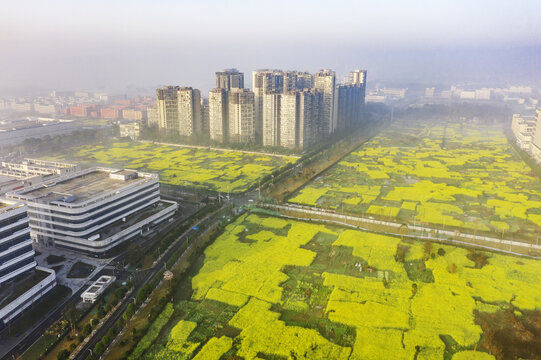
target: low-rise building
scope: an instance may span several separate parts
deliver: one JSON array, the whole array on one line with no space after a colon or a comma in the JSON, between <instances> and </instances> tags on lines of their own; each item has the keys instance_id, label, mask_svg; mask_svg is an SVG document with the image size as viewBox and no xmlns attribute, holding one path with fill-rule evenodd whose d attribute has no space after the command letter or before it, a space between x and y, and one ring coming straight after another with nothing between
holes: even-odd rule
<instances>
[{"instance_id":1,"label":"low-rise building","mask_svg":"<svg viewBox=\"0 0 541 360\"><path fill-rule=\"evenodd\" d=\"M92 254L104 254L120 244L141 235L173 215L179 206L176 202L161 200L158 180L158 175L130 170L122 170L106 168L92 168L62 176L46 182L5 194L9 198L27 203L32 239L47 246L56 246Z\"/></svg>"},{"instance_id":2,"label":"low-rise building","mask_svg":"<svg viewBox=\"0 0 541 360\"><path fill-rule=\"evenodd\" d=\"M118 108L114 108L110 107L111 108L101 108L100 111L100 116L105 119L110 119L115 120L120 118L121 109L120 111Z\"/></svg>"},{"instance_id":3,"label":"low-rise building","mask_svg":"<svg viewBox=\"0 0 541 360\"><path fill-rule=\"evenodd\" d=\"M128 137L134 140L138 139L140 135L140 124L137 122L130 122L132 123L128 123L120 124L119 127L120 133L120 137Z\"/></svg>"},{"instance_id":4,"label":"low-rise building","mask_svg":"<svg viewBox=\"0 0 541 360\"><path fill-rule=\"evenodd\" d=\"M58 105L54 104L47 104L35 103L33 104L34 110L34 112L41 114L53 115L59 112L59 108Z\"/></svg>"},{"instance_id":5,"label":"low-rise building","mask_svg":"<svg viewBox=\"0 0 541 360\"><path fill-rule=\"evenodd\" d=\"M155 105L147 107L147 123L149 127L154 126L158 126L159 124L159 117L158 110L156 106L157 105Z\"/></svg>"},{"instance_id":6,"label":"low-rise building","mask_svg":"<svg viewBox=\"0 0 541 360\"><path fill-rule=\"evenodd\" d=\"M523 150L530 152L532 144L532 140L536 127L536 120L534 116L525 116L518 114L513 114L511 126L511 129L516 141L517 145Z\"/></svg>"},{"instance_id":7,"label":"low-rise building","mask_svg":"<svg viewBox=\"0 0 541 360\"><path fill-rule=\"evenodd\" d=\"M26 186L37 184L52 177L63 175L74 172L78 170L78 166L74 164L65 163L35 159L30 159L26 158L21 162L0 162L0 195L10 191L17 190Z\"/></svg>"},{"instance_id":8,"label":"low-rise building","mask_svg":"<svg viewBox=\"0 0 541 360\"><path fill-rule=\"evenodd\" d=\"M535 129L533 132L531 143L530 152L533 158L539 163L541 163L541 108L537 108L536 111L535 121L536 123Z\"/></svg>"},{"instance_id":9,"label":"low-rise building","mask_svg":"<svg viewBox=\"0 0 541 360\"><path fill-rule=\"evenodd\" d=\"M146 114L145 111L141 110L127 109L123 109L122 112L122 118L127 120L140 121L141 121L146 118Z\"/></svg>"},{"instance_id":10,"label":"low-rise building","mask_svg":"<svg viewBox=\"0 0 541 360\"><path fill-rule=\"evenodd\" d=\"M32 138L43 138L46 136L52 136L70 133L77 129L76 123L71 120L62 120L38 118L27 119L0 123L0 149L4 147L15 145L23 142L24 140Z\"/></svg>"},{"instance_id":11,"label":"low-rise building","mask_svg":"<svg viewBox=\"0 0 541 360\"><path fill-rule=\"evenodd\" d=\"M107 276L102 276L88 287L88 289L84 291L81 295L82 301L86 303L94 303L98 298L116 279L114 276Z\"/></svg>"}]
</instances>

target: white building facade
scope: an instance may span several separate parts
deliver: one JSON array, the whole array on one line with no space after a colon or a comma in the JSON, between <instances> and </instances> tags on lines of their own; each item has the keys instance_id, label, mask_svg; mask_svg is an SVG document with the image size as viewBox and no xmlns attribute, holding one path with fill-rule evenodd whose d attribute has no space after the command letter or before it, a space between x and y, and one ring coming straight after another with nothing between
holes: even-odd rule
<instances>
[{"instance_id":1,"label":"white building facade","mask_svg":"<svg viewBox=\"0 0 541 360\"><path fill-rule=\"evenodd\" d=\"M2 199L0 203L0 329L52 289L56 284L56 276L54 270L38 267L34 258L35 252L32 246L32 241L30 236L29 219L27 215L27 208L23 203Z\"/></svg>"},{"instance_id":2,"label":"white building facade","mask_svg":"<svg viewBox=\"0 0 541 360\"><path fill-rule=\"evenodd\" d=\"M27 208L24 204L12 201L1 200L0 205L0 285L26 272L33 270L37 264L34 259L35 252L32 247L32 242L30 235L29 220L27 214Z\"/></svg>"},{"instance_id":3,"label":"white building facade","mask_svg":"<svg viewBox=\"0 0 541 360\"><path fill-rule=\"evenodd\" d=\"M6 194L9 198L22 201L27 204L32 238L37 242L50 246L56 246L92 254L104 254L121 243L140 235L173 215L178 207L178 203L161 200L157 175L129 170L122 170L103 168L92 168L57 178L48 182Z\"/></svg>"}]
</instances>

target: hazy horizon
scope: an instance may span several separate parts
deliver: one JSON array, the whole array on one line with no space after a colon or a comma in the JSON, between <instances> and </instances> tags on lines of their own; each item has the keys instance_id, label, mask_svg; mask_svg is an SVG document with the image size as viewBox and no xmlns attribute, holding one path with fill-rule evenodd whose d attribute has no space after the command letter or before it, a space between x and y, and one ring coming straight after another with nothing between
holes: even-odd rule
<instances>
[{"instance_id":1,"label":"hazy horizon","mask_svg":"<svg viewBox=\"0 0 541 360\"><path fill-rule=\"evenodd\" d=\"M523 84L538 85L541 77L541 29L536 22L541 3L533 1L479 1L475 2L455 1L450 4L425 0L413 2L389 1L378 3L337 1L328 9L322 1L287 2L280 0L268 6L258 3L204 1L196 3L167 1L158 3L135 1L104 2L54 1L50 2L24 1L5 3L0 7L0 50L0 92L4 94L56 90L123 91L151 88L165 84L191 86L201 89L204 94L214 86L214 72L231 66L245 72L246 86L251 86L251 71L261 68L276 68L315 71L322 68L332 68L342 77L355 68L367 69L369 84L404 84L413 83L431 85L459 83L472 83L488 85Z\"/></svg>"}]
</instances>

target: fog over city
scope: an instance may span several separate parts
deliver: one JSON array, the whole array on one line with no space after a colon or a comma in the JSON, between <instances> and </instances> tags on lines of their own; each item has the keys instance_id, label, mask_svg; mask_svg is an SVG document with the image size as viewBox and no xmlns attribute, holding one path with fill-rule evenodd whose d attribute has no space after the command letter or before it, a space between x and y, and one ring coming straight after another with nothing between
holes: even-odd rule
<instances>
[{"instance_id":1,"label":"fog over city","mask_svg":"<svg viewBox=\"0 0 541 360\"><path fill-rule=\"evenodd\" d=\"M541 28L538 21L541 5L540 1L428 1L336 1L331 4L321 1L279 1L270 3L230 1L165 1L157 2L125 1L4 1L0 6L0 93L10 95L44 91L70 89L152 93L157 86L174 82L195 86L205 92L214 86L213 70L228 67L235 67L247 73L260 68L277 68L307 70L313 72L325 67L333 69L342 76L355 67L369 68L372 86L382 82L386 85L474 83L489 86L523 83L538 84L541 73Z\"/></svg>"},{"instance_id":2,"label":"fog over city","mask_svg":"<svg viewBox=\"0 0 541 360\"><path fill-rule=\"evenodd\" d=\"M146 0L0 0L0 360L278 359L379 360L385 359L476 360L541 359L541 0Z\"/></svg>"}]
</instances>

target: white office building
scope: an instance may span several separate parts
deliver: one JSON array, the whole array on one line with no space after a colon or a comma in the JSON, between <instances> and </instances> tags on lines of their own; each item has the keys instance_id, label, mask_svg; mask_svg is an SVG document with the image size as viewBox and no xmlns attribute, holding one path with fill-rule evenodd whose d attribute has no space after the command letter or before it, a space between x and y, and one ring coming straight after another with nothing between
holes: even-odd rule
<instances>
[{"instance_id":1,"label":"white office building","mask_svg":"<svg viewBox=\"0 0 541 360\"><path fill-rule=\"evenodd\" d=\"M55 271L49 269L38 267L34 258L35 252L32 247L32 242L30 235L29 220L27 214L27 207L22 203L1 199L0 204L0 329L39 299L56 285Z\"/></svg>"},{"instance_id":2,"label":"white office building","mask_svg":"<svg viewBox=\"0 0 541 360\"><path fill-rule=\"evenodd\" d=\"M105 168L93 168L70 174L7 194L8 198L22 201L27 204L32 238L37 242L50 246L62 247L93 254L104 254L121 243L142 234L174 214L178 207L176 202L161 200L158 179L158 175L130 170L121 170Z\"/></svg>"},{"instance_id":3,"label":"white office building","mask_svg":"<svg viewBox=\"0 0 541 360\"><path fill-rule=\"evenodd\" d=\"M529 152L531 151L532 141L536 128L536 120L534 116L526 116L519 114L513 114L511 126L511 129L516 141L517 145L523 150Z\"/></svg>"},{"instance_id":4,"label":"white office building","mask_svg":"<svg viewBox=\"0 0 541 360\"><path fill-rule=\"evenodd\" d=\"M21 203L10 201L0 200L0 285L25 272L32 270L37 265L34 259L35 252L32 247L32 241L30 237L30 230L28 224L27 208Z\"/></svg>"}]
</instances>

